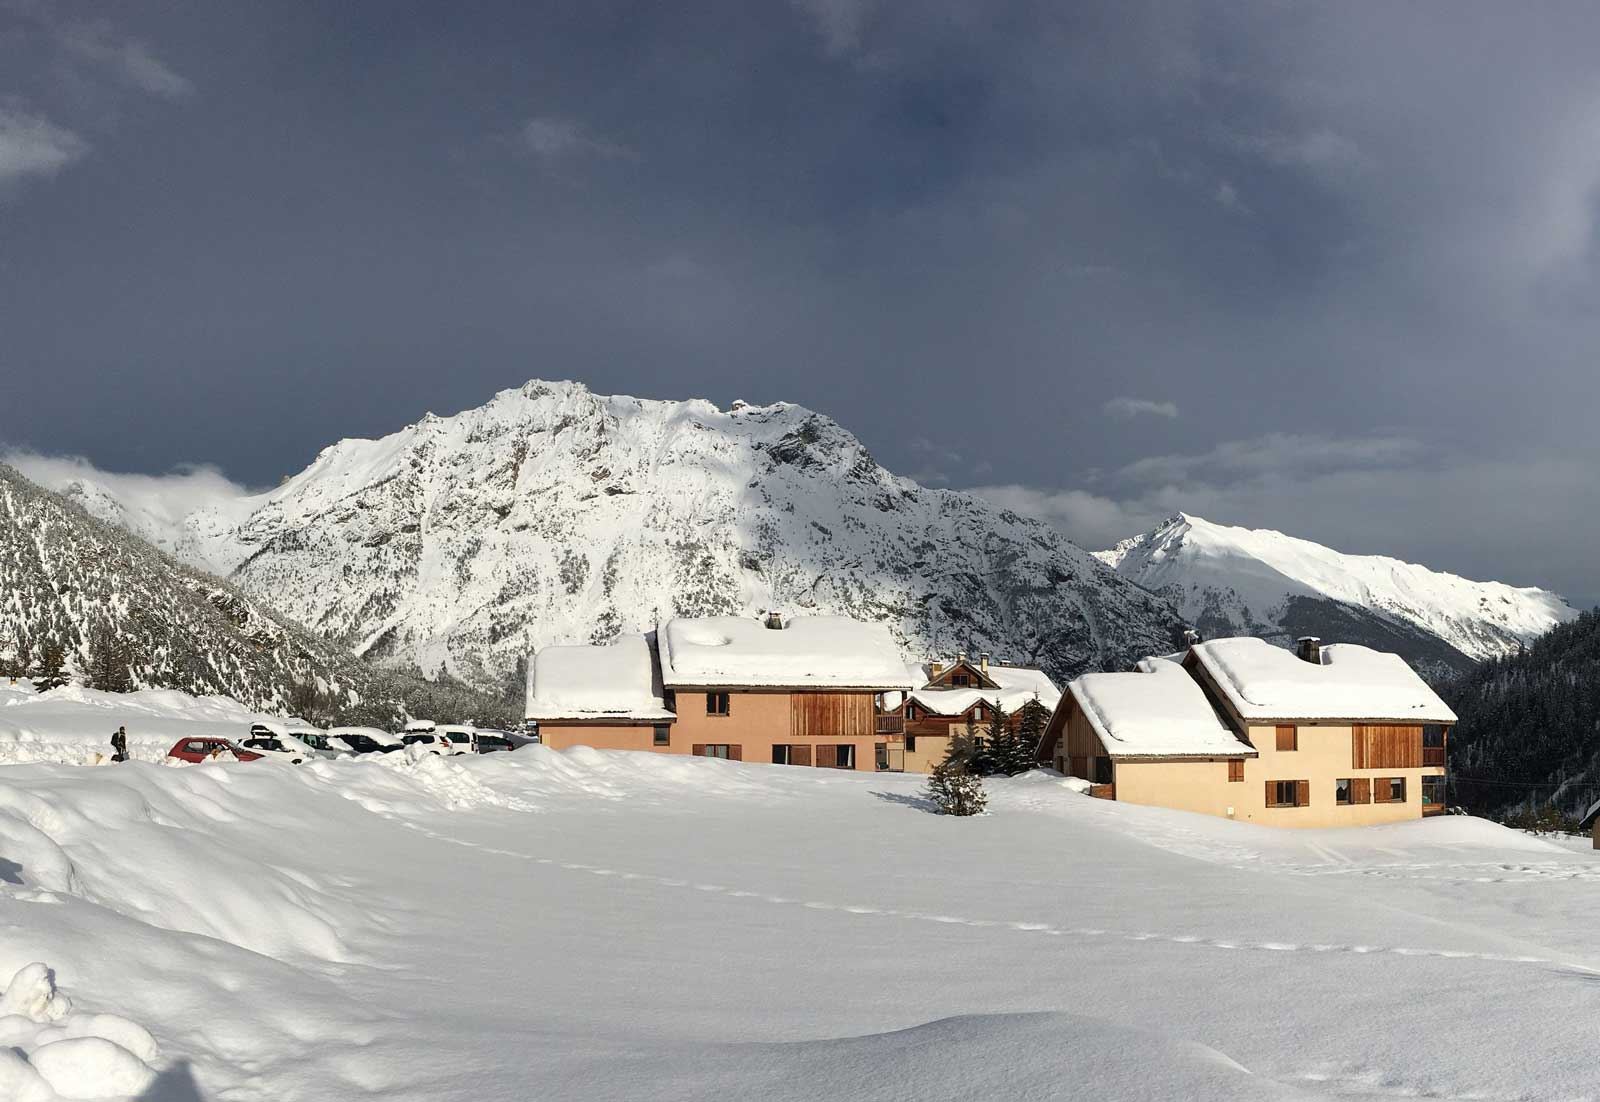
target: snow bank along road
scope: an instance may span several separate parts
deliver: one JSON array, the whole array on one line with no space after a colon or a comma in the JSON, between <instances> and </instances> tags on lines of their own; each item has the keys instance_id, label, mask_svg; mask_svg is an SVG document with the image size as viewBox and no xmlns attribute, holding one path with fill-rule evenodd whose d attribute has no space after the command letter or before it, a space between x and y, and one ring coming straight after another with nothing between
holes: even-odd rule
<instances>
[{"instance_id":1,"label":"snow bank along road","mask_svg":"<svg viewBox=\"0 0 1600 1102\"><path fill-rule=\"evenodd\" d=\"M1591 1027L1600 1011L1600 862L1472 819L1449 818L1353 831L1284 832L1087 799L1045 773L992 783L991 814L963 821L931 815L915 795L921 779L538 746L479 758L387 757L286 767L265 763L83 767L42 763L0 766L0 1053L0 1099L111 1096L161 1100L879 1099L1434 1098L1600 1099Z\"/></svg>"}]
</instances>

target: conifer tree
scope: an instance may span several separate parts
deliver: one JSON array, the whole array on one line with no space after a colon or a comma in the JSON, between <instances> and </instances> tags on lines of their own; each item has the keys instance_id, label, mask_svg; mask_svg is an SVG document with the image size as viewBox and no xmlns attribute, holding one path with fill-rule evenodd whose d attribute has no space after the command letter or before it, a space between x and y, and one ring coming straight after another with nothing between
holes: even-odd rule
<instances>
[{"instance_id":1,"label":"conifer tree","mask_svg":"<svg viewBox=\"0 0 1600 1102\"><path fill-rule=\"evenodd\" d=\"M948 760L935 767L928 780L926 790L929 797L942 813L957 816L970 816L979 814L985 809L987 797L980 778L960 763Z\"/></svg>"},{"instance_id":2,"label":"conifer tree","mask_svg":"<svg viewBox=\"0 0 1600 1102\"><path fill-rule=\"evenodd\" d=\"M54 636L45 641L41 649L40 666L40 674L34 680L35 689L41 693L66 685L69 680L64 671L65 663L65 651L63 646Z\"/></svg>"},{"instance_id":3,"label":"conifer tree","mask_svg":"<svg viewBox=\"0 0 1600 1102\"><path fill-rule=\"evenodd\" d=\"M119 636L109 624L102 623L93 632L89 641L89 654L86 672L88 684L95 689L115 693L130 693L134 687L131 669L131 651L126 641Z\"/></svg>"},{"instance_id":4,"label":"conifer tree","mask_svg":"<svg viewBox=\"0 0 1600 1102\"><path fill-rule=\"evenodd\" d=\"M1008 714L997 705L990 709L990 718L985 737L985 751L973 770L981 775L1010 774L1010 761L1014 758L1014 736L1008 722Z\"/></svg>"}]
</instances>

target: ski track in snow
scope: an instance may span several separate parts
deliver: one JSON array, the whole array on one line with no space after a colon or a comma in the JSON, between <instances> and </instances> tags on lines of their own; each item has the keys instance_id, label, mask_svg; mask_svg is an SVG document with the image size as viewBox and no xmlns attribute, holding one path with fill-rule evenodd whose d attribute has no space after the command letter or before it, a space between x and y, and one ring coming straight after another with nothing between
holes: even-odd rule
<instances>
[{"instance_id":1,"label":"ski track in snow","mask_svg":"<svg viewBox=\"0 0 1600 1102\"><path fill-rule=\"evenodd\" d=\"M1484 953L1475 951L1398 946L1260 941L1150 931L1124 932L1092 927L1068 927L1035 921L982 919L862 904L807 900L764 892L534 855L450 836L402 819L403 825L434 840L563 871L722 896L730 899L857 916L1006 930L1043 936L1064 936L1146 943L1150 942L1217 950L1372 955L1459 960L1559 968L1586 976L1600 976L1600 969L1570 961L1530 955ZM1275 870L1303 875L1304 866L1274 866ZM1600 879L1600 871L1581 879ZM1357 868L1314 871L1361 871Z\"/></svg>"}]
</instances>

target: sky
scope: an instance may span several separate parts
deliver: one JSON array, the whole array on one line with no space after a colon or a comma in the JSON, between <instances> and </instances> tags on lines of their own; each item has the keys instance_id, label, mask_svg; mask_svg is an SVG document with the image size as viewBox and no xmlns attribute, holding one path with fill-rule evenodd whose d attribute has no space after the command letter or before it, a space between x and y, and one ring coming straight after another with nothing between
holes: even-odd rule
<instances>
[{"instance_id":1,"label":"sky","mask_svg":"<svg viewBox=\"0 0 1600 1102\"><path fill-rule=\"evenodd\" d=\"M338 438L388 433L431 412L451 414L532 378L581 380L599 394L801 403L835 417L896 473L980 494L1056 524L1086 548L1105 546L1179 510L1495 580L1551 586L1582 605L1600 600L1600 394L1596 203L1600 201L1600 15L1587 3L1005 3L703 0L687 5L562 2L85 4L0 0L0 448L75 457L106 471L159 476L200 467L250 487L274 484Z\"/></svg>"}]
</instances>

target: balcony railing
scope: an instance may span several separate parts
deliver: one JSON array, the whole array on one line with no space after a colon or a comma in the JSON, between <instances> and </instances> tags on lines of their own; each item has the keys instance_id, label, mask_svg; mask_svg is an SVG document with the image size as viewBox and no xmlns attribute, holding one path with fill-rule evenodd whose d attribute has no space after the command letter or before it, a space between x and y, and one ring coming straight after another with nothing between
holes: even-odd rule
<instances>
[{"instance_id":1,"label":"balcony railing","mask_svg":"<svg viewBox=\"0 0 1600 1102\"><path fill-rule=\"evenodd\" d=\"M876 716L876 725L875 729L877 734L900 734L904 732L905 719L900 715L881 714Z\"/></svg>"},{"instance_id":2,"label":"balcony railing","mask_svg":"<svg viewBox=\"0 0 1600 1102\"><path fill-rule=\"evenodd\" d=\"M1423 747L1423 763L1424 767L1438 766L1442 767L1446 765L1446 749L1442 747Z\"/></svg>"}]
</instances>

